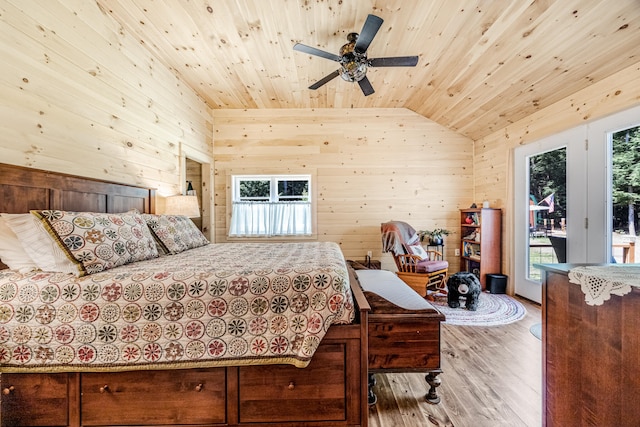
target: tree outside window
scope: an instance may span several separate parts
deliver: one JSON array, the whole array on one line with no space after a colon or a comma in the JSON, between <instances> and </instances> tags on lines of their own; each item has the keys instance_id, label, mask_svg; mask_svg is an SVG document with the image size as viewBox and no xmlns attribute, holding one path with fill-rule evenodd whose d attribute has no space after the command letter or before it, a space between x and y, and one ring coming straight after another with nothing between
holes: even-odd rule
<instances>
[{"instance_id":1,"label":"tree outside window","mask_svg":"<svg viewBox=\"0 0 640 427\"><path fill-rule=\"evenodd\" d=\"M636 236L638 221L637 213L640 200L640 126L614 133L612 139L613 150L612 157L612 181L613 219L613 230L622 233L627 233L631 236Z\"/></svg>"}]
</instances>

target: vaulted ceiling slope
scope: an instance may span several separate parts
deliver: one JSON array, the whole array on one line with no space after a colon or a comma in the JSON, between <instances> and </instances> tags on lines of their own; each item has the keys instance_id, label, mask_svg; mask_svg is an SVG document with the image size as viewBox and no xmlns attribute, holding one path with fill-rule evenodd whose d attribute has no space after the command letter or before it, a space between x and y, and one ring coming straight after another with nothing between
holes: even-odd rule
<instances>
[{"instance_id":1,"label":"vaulted ceiling slope","mask_svg":"<svg viewBox=\"0 0 640 427\"><path fill-rule=\"evenodd\" d=\"M100 7L136 37L161 61L177 73L214 109L275 108L340 108L405 107L476 140L506 126L617 72L640 62L640 0L256 0L97 0ZM360 31L368 14L377 15L385 21L368 49L369 58L412 55L420 56L416 68L369 68L367 75L376 92L365 98L357 84L336 79L316 90L309 90L309 86L339 68L336 62L292 50L295 43L301 43L336 54L347 41L347 33Z\"/></svg>"}]
</instances>

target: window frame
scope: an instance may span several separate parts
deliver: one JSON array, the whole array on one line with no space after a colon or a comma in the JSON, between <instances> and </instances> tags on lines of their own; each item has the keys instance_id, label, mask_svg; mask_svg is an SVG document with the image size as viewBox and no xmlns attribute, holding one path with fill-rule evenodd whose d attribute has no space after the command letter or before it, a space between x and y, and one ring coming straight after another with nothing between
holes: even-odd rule
<instances>
[{"instance_id":1,"label":"window frame","mask_svg":"<svg viewBox=\"0 0 640 427\"><path fill-rule=\"evenodd\" d=\"M225 238L229 241L262 241L266 239L273 241L310 240L317 240L317 218L316 175L315 171L303 170L305 171L293 171L286 173L277 172L273 173L256 172L244 170L227 170L227 179L226 224ZM308 183L308 189L307 200L300 203L310 203L310 222L311 234L301 235L248 235L244 236L238 235L229 235L232 221L233 203L239 199L241 199L239 194L240 188L239 182L248 180L270 180L270 191L269 202L287 201L286 197L280 198L277 195L277 185L279 181L286 180L306 180Z\"/></svg>"}]
</instances>

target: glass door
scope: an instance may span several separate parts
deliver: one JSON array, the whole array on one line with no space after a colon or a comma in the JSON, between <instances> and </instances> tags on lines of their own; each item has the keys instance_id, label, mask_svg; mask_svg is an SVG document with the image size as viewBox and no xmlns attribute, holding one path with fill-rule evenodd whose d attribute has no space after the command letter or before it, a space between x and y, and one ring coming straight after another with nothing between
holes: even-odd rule
<instances>
[{"instance_id":1,"label":"glass door","mask_svg":"<svg viewBox=\"0 0 640 427\"><path fill-rule=\"evenodd\" d=\"M513 151L514 179L514 233L513 272L516 294L537 302L541 301L541 283L539 274L531 265L538 256L541 263L558 261L558 252L540 249L540 256L536 254L539 246L544 249L547 238L552 249L553 236L564 237L564 254L568 263L640 262L635 254L640 252L635 243L639 223L640 195L640 106L638 106L517 148ZM566 185L562 196L561 170L549 170L548 162L562 169L562 150L564 149ZM551 193L553 194L554 212L550 212Z\"/></svg>"},{"instance_id":2,"label":"glass door","mask_svg":"<svg viewBox=\"0 0 640 427\"><path fill-rule=\"evenodd\" d=\"M570 257L580 257L580 245L576 243L576 239L581 240L578 231L582 228L581 209L574 207L584 205L585 189L585 140L584 129L573 129L518 148L514 152L514 214L515 218L514 243L514 273L515 293L536 302L541 302L542 292L542 272L533 265L562 262L567 262Z\"/></svg>"}]
</instances>

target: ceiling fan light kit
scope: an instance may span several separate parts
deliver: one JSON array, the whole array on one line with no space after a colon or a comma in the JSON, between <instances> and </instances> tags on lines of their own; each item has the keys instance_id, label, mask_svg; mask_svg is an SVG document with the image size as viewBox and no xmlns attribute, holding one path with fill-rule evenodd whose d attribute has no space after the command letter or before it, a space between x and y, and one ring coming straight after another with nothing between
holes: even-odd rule
<instances>
[{"instance_id":1,"label":"ceiling fan light kit","mask_svg":"<svg viewBox=\"0 0 640 427\"><path fill-rule=\"evenodd\" d=\"M294 50L325 58L340 63L340 68L312 85L308 89L316 90L338 76L348 82L357 82L365 96L371 95L375 92L366 75L367 69L373 67L416 66L418 61L418 56L392 57L367 59L367 49L383 23L380 17L370 14L367 18L360 34L356 33L349 33L347 37L348 43L342 45L339 56L313 47L298 43L293 46Z\"/></svg>"}]
</instances>

